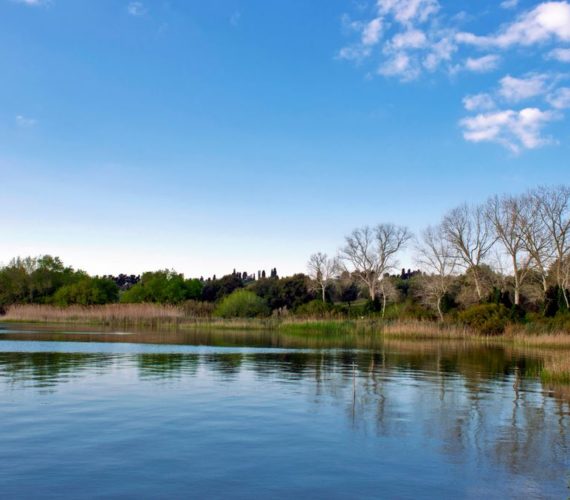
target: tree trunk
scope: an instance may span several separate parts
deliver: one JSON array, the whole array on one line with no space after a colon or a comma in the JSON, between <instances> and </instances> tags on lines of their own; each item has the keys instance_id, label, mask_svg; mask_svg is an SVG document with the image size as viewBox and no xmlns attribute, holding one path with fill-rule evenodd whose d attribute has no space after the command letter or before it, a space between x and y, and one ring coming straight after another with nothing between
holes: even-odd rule
<instances>
[{"instance_id":1,"label":"tree trunk","mask_svg":"<svg viewBox=\"0 0 570 500\"><path fill-rule=\"evenodd\" d=\"M387 301L386 297L386 293L384 291L383 293L383 298L382 315L382 319L384 319L386 306Z\"/></svg>"},{"instance_id":2,"label":"tree trunk","mask_svg":"<svg viewBox=\"0 0 570 500\"><path fill-rule=\"evenodd\" d=\"M475 268L473 268L473 273L475 284L476 290L479 300L483 299L482 298L482 293L478 274Z\"/></svg>"},{"instance_id":3,"label":"tree trunk","mask_svg":"<svg viewBox=\"0 0 570 500\"><path fill-rule=\"evenodd\" d=\"M562 291L563 297L565 301L567 309L570 309L570 304L568 294L566 289L564 285L562 287Z\"/></svg>"},{"instance_id":4,"label":"tree trunk","mask_svg":"<svg viewBox=\"0 0 570 500\"><path fill-rule=\"evenodd\" d=\"M521 305L520 304L520 280L517 260L516 258L516 254L514 254L512 259L513 263L514 279L514 304L517 306Z\"/></svg>"},{"instance_id":5,"label":"tree trunk","mask_svg":"<svg viewBox=\"0 0 570 500\"><path fill-rule=\"evenodd\" d=\"M370 283L368 284L370 299L372 301L374 301L376 297L376 293L375 284L370 284Z\"/></svg>"},{"instance_id":6,"label":"tree trunk","mask_svg":"<svg viewBox=\"0 0 570 500\"><path fill-rule=\"evenodd\" d=\"M324 284L322 287L322 300L324 304L326 301L326 287Z\"/></svg>"},{"instance_id":7,"label":"tree trunk","mask_svg":"<svg viewBox=\"0 0 570 500\"><path fill-rule=\"evenodd\" d=\"M441 308L441 302L443 297L440 294L437 299L437 310L441 321L445 320L444 319L443 314Z\"/></svg>"}]
</instances>

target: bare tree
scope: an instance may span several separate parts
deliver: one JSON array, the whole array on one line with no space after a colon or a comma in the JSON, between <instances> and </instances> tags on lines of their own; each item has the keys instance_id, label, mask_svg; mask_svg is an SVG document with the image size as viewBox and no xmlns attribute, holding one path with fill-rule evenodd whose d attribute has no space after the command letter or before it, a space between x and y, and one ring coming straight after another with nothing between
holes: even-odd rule
<instances>
[{"instance_id":1,"label":"bare tree","mask_svg":"<svg viewBox=\"0 0 570 500\"><path fill-rule=\"evenodd\" d=\"M331 282L338 267L336 259L327 257L329 256L325 253L318 252L310 256L307 266L309 276L316 285L316 289L320 291L322 295L322 301L326 302L326 291Z\"/></svg>"},{"instance_id":2,"label":"bare tree","mask_svg":"<svg viewBox=\"0 0 570 500\"><path fill-rule=\"evenodd\" d=\"M376 299L380 281L383 279L384 275L397 265L396 257L398 252L403 249L412 236L407 228L390 224L380 224L372 228L366 226L355 230L345 238L346 245L340 250L340 260L348 271L354 271L357 277L368 289L371 301ZM385 300L384 302L383 313L385 310Z\"/></svg>"},{"instance_id":3,"label":"bare tree","mask_svg":"<svg viewBox=\"0 0 570 500\"><path fill-rule=\"evenodd\" d=\"M540 276L543 298L544 299L548 290L548 270L553 261L554 250L547 226L541 215L541 197L532 192L526 194L520 198L520 212L519 221L525 249L532 258L534 267Z\"/></svg>"},{"instance_id":4,"label":"bare tree","mask_svg":"<svg viewBox=\"0 0 570 500\"><path fill-rule=\"evenodd\" d=\"M538 212L550 239L554 252L554 267L556 283L561 290L567 307L570 307L570 303L567 290L568 284L568 271L566 268L570 255L570 187L561 185L556 187L549 188L545 187L541 187L533 191L532 195L537 201L539 208Z\"/></svg>"},{"instance_id":5,"label":"bare tree","mask_svg":"<svg viewBox=\"0 0 570 500\"><path fill-rule=\"evenodd\" d=\"M417 260L422 269L428 274L422 278L421 283L424 292L428 301L434 301L440 320L444 319L442 308L442 300L448 292L453 279L453 275L457 265L458 257L448 239L446 239L445 232L442 226L432 227L430 226L423 231L421 235L421 239L417 247Z\"/></svg>"},{"instance_id":6,"label":"bare tree","mask_svg":"<svg viewBox=\"0 0 570 500\"><path fill-rule=\"evenodd\" d=\"M472 273L479 301L483 296L480 268L495 242L495 237L482 208L478 206L473 207L465 204L452 210L444 216L442 223L442 231L445 238L449 243L458 259L459 264Z\"/></svg>"},{"instance_id":7,"label":"bare tree","mask_svg":"<svg viewBox=\"0 0 570 500\"><path fill-rule=\"evenodd\" d=\"M520 305L520 293L521 287L530 269L530 265L532 261L532 256L526 250L525 241L523 231L523 221L521 217L522 209L520 199L512 196L494 196L489 199L485 207L485 214L493 228L497 239L502 245L510 260L511 264L514 282L514 305Z\"/></svg>"}]
</instances>

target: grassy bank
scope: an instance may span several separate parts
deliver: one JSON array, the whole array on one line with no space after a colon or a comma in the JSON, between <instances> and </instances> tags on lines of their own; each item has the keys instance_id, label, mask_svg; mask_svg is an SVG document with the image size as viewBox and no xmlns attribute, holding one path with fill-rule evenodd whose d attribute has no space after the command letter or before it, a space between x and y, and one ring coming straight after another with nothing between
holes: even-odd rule
<instances>
[{"instance_id":1,"label":"grassy bank","mask_svg":"<svg viewBox=\"0 0 570 500\"><path fill-rule=\"evenodd\" d=\"M454 323L442 323L429 320L398 320L384 321L372 318L363 318L351 320L341 319L297 318L293 316L246 319L223 319L210 316L201 317L188 314L182 306L175 306L151 304L110 304L98 306L71 306L63 308L44 305L18 305L9 307L4 316L0 316L0 321L13 322L75 324L131 327L148 327L164 329L174 328L180 329L206 328L224 330L268 330L291 335L323 335L378 334L386 336L425 339L453 339L490 340L513 343L523 346L551 347L555 348L570 347L570 332L545 330L525 325L509 325L503 335L489 337L480 335L475 331Z\"/></svg>"}]
</instances>

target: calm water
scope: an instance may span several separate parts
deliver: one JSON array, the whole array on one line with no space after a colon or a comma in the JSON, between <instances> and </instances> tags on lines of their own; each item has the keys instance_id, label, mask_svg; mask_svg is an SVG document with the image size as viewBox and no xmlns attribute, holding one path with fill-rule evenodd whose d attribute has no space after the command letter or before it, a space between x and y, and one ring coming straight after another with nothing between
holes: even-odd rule
<instances>
[{"instance_id":1,"label":"calm water","mask_svg":"<svg viewBox=\"0 0 570 500\"><path fill-rule=\"evenodd\" d=\"M149 498L526 498L567 498L570 475L570 392L567 388L542 385L537 375L552 354L456 343L382 341L371 337L306 338L259 333L174 333L59 331L0 325L0 494L1 498L91 498L126 497Z\"/></svg>"}]
</instances>

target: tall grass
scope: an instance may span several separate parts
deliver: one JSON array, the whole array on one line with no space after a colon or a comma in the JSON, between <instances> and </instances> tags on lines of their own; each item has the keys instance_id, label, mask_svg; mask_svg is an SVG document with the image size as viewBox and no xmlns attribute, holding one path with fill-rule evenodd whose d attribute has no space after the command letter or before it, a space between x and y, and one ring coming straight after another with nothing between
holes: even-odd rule
<instances>
[{"instance_id":1,"label":"tall grass","mask_svg":"<svg viewBox=\"0 0 570 500\"><path fill-rule=\"evenodd\" d=\"M165 324L178 323L184 316L184 310L180 307L176 306L149 304L108 304L97 306L70 306L63 308L45 305L18 305L10 306L1 320L8 321L44 322L72 323L78 322L112 324L117 323L140 324L151 324L157 322Z\"/></svg>"},{"instance_id":2,"label":"tall grass","mask_svg":"<svg viewBox=\"0 0 570 500\"><path fill-rule=\"evenodd\" d=\"M570 347L570 332L545 330L541 333L535 328L531 333L525 325L509 325L502 336L485 337L459 325L428 320L398 320L384 321L372 318L354 319L338 319L296 318L292 316L248 319L230 319L214 318L208 315L213 311L208 308L184 305L179 306L151 304L146 304L112 304L96 306L71 306L63 308L45 305L15 305L8 308L5 315L0 317L0 321L7 321L117 325L150 326L154 328L204 328L232 330L270 330L284 334L303 335L319 335L328 336L366 333L394 337L425 339L474 339L507 343L523 346L536 347L566 348Z\"/></svg>"}]
</instances>

